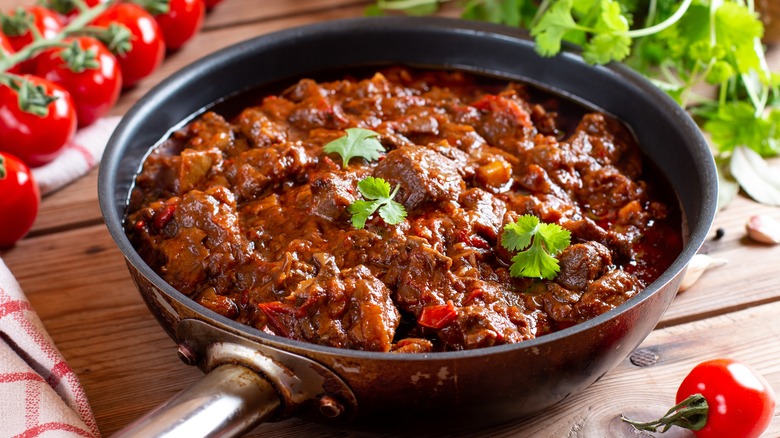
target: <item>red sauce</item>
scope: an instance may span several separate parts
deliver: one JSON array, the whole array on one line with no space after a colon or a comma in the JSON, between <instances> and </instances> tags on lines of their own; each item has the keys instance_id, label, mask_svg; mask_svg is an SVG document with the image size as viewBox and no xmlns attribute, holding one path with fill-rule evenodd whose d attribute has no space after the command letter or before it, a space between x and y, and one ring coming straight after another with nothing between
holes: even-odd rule
<instances>
[{"instance_id":1,"label":"red sauce","mask_svg":"<svg viewBox=\"0 0 780 438\"><path fill-rule=\"evenodd\" d=\"M486 80L464 73L393 68L367 77L318 82L308 78L225 117L209 111L179 131L151 153L136 181L127 216L127 233L143 258L169 283L199 303L223 315L272 334L337 347L377 351L416 352L468 349L523 341L588 320L634 297L670 265L682 247L680 216L673 198L648 168L630 131L614 118L584 110L557 114L572 104L517 83ZM557 256L562 270L553 280L511 277L508 267L512 255L500 244L504 226L527 213L571 231L572 244ZM356 183L368 176L380 177L399 189L396 199L409 213L404 221L391 226L375 213L361 230L352 225L348 206L360 198ZM337 154L325 154L323 147L355 126L377 132L386 152L373 162L354 157L345 168Z\"/></svg>"}]
</instances>

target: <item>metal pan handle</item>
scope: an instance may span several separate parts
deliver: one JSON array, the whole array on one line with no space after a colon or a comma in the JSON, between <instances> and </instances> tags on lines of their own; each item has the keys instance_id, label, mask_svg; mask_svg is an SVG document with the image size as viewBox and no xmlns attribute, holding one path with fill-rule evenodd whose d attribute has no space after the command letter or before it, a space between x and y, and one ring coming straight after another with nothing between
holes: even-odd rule
<instances>
[{"instance_id":1,"label":"metal pan handle","mask_svg":"<svg viewBox=\"0 0 780 438\"><path fill-rule=\"evenodd\" d=\"M168 401L115 434L114 438L230 437L240 435L263 421L284 419L296 413L300 407L316 408L325 419L346 421L355 414L357 403L354 395L344 381L326 367L306 357L255 342L200 320L186 318L178 323L176 333L179 343L179 357L188 365L197 366L207 374L203 378Z\"/></svg>"},{"instance_id":2,"label":"metal pan handle","mask_svg":"<svg viewBox=\"0 0 780 438\"><path fill-rule=\"evenodd\" d=\"M143 417L137 420L115 434L113 438L188 437L231 437L241 435L259 423L274 417L281 406L280 396L271 384L264 378L249 368L234 364L224 364L213 369L201 379Z\"/></svg>"}]
</instances>

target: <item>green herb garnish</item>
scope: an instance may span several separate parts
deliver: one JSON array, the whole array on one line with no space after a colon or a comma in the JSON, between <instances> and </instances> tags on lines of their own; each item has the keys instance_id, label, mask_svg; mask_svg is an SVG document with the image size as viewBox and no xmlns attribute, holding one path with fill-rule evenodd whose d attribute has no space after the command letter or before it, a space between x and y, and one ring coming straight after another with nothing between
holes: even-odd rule
<instances>
[{"instance_id":1,"label":"green herb garnish","mask_svg":"<svg viewBox=\"0 0 780 438\"><path fill-rule=\"evenodd\" d=\"M407 214L403 205L393 200L400 186L396 186L391 194L390 184L382 178L368 177L358 182L358 189L362 196L369 200L357 200L350 204L348 208L352 215L352 223L354 227L360 229L364 228L367 219L378 210L380 216L387 224L394 225L403 221Z\"/></svg>"},{"instance_id":2,"label":"green herb garnish","mask_svg":"<svg viewBox=\"0 0 780 438\"><path fill-rule=\"evenodd\" d=\"M361 157L369 161L375 160L379 158L381 153L385 152L385 149L377 138L379 134L370 130L359 128L350 128L346 130L346 135L328 143L323 149L327 153L337 153L341 156L343 168L346 168L351 158L356 157Z\"/></svg>"},{"instance_id":3,"label":"green herb garnish","mask_svg":"<svg viewBox=\"0 0 780 438\"><path fill-rule=\"evenodd\" d=\"M542 223L538 217L529 214L521 216L515 223L506 224L501 242L505 249L512 251L520 251L511 259L510 274L515 277L527 277L552 279L556 276L560 269L558 260L554 257L570 245L570 232L555 224Z\"/></svg>"}]
</instances>

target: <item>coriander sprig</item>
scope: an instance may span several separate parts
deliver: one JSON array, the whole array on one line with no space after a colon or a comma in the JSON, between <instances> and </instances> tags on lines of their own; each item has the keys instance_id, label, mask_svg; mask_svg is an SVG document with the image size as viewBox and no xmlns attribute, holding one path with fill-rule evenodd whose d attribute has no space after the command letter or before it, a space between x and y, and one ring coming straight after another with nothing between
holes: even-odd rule
<instances>
[{"instance_id":1,"label":"coriander sprig","mask_svg":"<svg viewBox=\"0 0 780 438\"><path fill-rule=\"evenodd\" d=\"M379 134L371 130L360 128L350 128L346 130L346 135L339 138L326 144L323 149L327 153L336 153L340 155L342 159L342 167L346 168L351 158L356 157L361 157L369 161L378 159L385 150L377 138Z\"/></svg>"},{"instance_id":2,"label":"coriander sprig","mask_svg":"<svg viewBox=\"0 0 780 438\"><path fill-rule=\"evenodd\" d=\"M391 192L390 184L382 178L368 177L359 182L357 187L362 196L369 200L357 200L350 204L348 208L352 216L352 223L354 227L360 229L364 228L368 218L378 210L379 215L387 224L394 225L403 221L407 214L403 205L393 200L400 186L396 186Z\"/></svg>"},{"instance_id":3,"label":"coriander sprig","mask_svg":"<svg viewBox=\"0 0 780 438\"><path fill-rule=\"evenodd\" d=\"M501 241L503 247L511 251L519 251L511 260L510 275L517 277L524 277L553 279L560 270L559 263L555 256L569 246L571 236L570 232L556 224L542 223L538 217L527 214L518 218L515 223L510 223L505 226Z\"/></svg>"}]
</instances>

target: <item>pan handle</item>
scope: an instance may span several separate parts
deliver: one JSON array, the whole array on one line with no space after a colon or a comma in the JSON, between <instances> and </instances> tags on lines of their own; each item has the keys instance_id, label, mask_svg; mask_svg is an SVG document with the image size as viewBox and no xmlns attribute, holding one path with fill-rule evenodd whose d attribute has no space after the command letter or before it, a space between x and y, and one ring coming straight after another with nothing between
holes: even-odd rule
<instances>
[{"instance_id":1,"label":"pan handle","mask_svg":"<svg viewBox=\"0 0 780 438\"><path fill-rule=\"evenodd\" d=\"M271 384L257 373L244 366L233 364L224 364L213 369L200 380L176 395L165 403L113 435L114 438L187 437L230 437L237 436L247 431L260 422L272 418L279 409L281 404L280 396Z\"/></svg>"}]
</instances>

